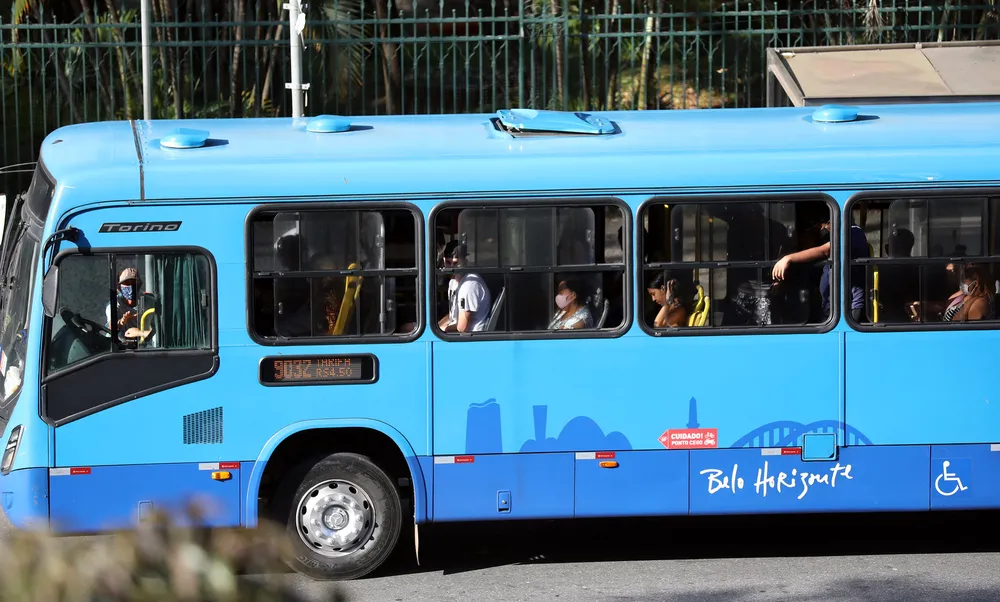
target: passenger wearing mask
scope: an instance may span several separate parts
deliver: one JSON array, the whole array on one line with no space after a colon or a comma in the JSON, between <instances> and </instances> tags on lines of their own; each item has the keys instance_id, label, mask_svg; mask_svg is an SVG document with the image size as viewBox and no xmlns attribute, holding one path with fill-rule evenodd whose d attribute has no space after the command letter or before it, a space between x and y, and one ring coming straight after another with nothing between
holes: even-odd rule
<instances>
[{"instance_id":1,"label":"passenger wearing mask","mask_svg":"<svg viewBox=\"0 0 1000 602\"><path fill-rule=\"evenodd\" d=\"M587 296L582 281L575 279L569 279L559 283L558 292L555 301L558 309L548 327L550 330L569 329L589 329L594 327L595 322L591 311L585 300Z\"/></svg>"},{"instance_id":2,"label":"passenger wearing mask","mask_svg":"<svg viewBox=\"0 0 1000 602\"><path fill-rule=\"evenodd\" d=\"M439 320L439 327L446 332L475 332L485 330L491 309L492 301L489 288L479 275L472 273L454 274L448 283L449 313ZM461 268L467 266L467 250L466 245L451 240L445 249L442 261L444 268Z\"/></svg>"},{"instance_id":3,"label":"passenger wearing mask","mask_svg":"<svg viewBox=\"0 0 1000 602\"><path fill-rule=\"evenodd\" d=\"M981 270L974 266L970 266L965 269L961 285L962 299L953 313L946 312L943 317L943 321L963 322L967 321L990 320L995 319L995 309L993 297L990 290L985 284L986 280Z\"/></svg>"},{"instance_id":4,"label":"passenger wearing mask","mask_svg":"<svg viewBox=\"0 0 1000 602\"><path fill-rule=\"evenodd\" d=\"M140 339L146 339L153 332L152 319L145 330L140 328L142 314L148 310L156 308L156 298L149 292L139 292L143 284L142 280L138 276L136 269L130 267L123 270L120 274L117 288L115 313L119 340L129 343L138 343ZM112 303L106 306L106 326L110 331L112 318Z\"/></svg>"},{"instance_id":5,"label":"passenger wearing mask","mask_svg":"<svg viewBox=\"0 0 1000 602\"><path fill-rule=\"evenodd\" d=\"M944 267L945 279L939 279L948 290L954 291L945 301L931 300L924 303L915 300L909 307L911 321L919 321L940 319L945 322L952 321L965 304L966 298L960 275L962 270L962 264L949 263Z\"/></svg>"}]
</instances>

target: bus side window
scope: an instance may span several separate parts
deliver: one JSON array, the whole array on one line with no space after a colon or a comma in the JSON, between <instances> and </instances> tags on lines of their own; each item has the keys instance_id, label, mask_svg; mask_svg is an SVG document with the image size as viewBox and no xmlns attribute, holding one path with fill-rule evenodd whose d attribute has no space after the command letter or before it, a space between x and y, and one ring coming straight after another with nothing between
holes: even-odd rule
<instances>
[{"instance_id":1,"label":"bus side window","mask_svg":"<svg viewBox=\"0 0 1000 602\"><path fill-rule=\"evenodd\" d=\"M802 327L826 324L831 314L831 279L833 275L829 230L832 208L823 200L786 200L746 201L737 198L708 202L653 200L642 207L638 220L643 268L639 275L643 297L636 310L646 329L662 330L722 328Z\"/></svg>"},{"instance_id":2,"label":"bus side window","mask_svg":"<svg viewBox=\"0 0 1000 602\"><path fill-rule=\"evenodd\" d=\"M870 216L865 225L857 211L852 211L852 226L864 226L868 244L882 251L877 261L863 262L854 261L849 272L853 287L866 289L866 311L859 325L918 325L927 323L959 328L961 323L996 319L996 297L1000 290L1000 248L997 225L1000 220L1000 198L941 193L921 198L891 198L865 199L866 214L881 216L875 226Z\"/></svg>"},{"instance_id":3,"label":"bus side window","mask_svg":"<svg viewBox=\"0 0 1000 602\"><path fill-rule=\"evenodd\" d=\"M339 337L369 337L414 334L418 327L418 227L414 211L402 208L367 209L318 207L293 211L266 208L254 214L251 227L252 246L251 327L254 335L265 340L288 340Z\"/></svg>"},{"instance_id":4,"label":"bus side window","mask_svg":"<svg viewBox=\"0 0 1000 602\"><path fill-rule=\"evenodd\" d=\"M211 348L211 286L208 259L200 254L172 253L69 255L61 261L55 315L52 319L47 355L48 373L57 372L90 358L109 353L152 350L194 350Z\"/></svg>"},{"instance_id":5,"label":"bus side window","mask_svg":"<svg viewBox=\"0 0 1000 602\"><path fill-rule=\"evenodd\" d=\"M624 323L626 258L620 233L626 224L622 206L609 202L592 201L586 204L547 204L491 207L448 207L435 215L434 231L443 233L445 256L437 263L435 320L444 333L577 331L616 330Z\"/></svg>"},{"instance_id":6,"label":"bus side window","mask_svg":"<svg viewBox=\"0 0 1000 602\"><path fill-rule=\"evenodd\" d=\"M113 348L111 334L108 329L105 311L110 299L111 284L109 257L102 255L91 256L69 255L61 261L55 314L52 319L47 355L48 373L56 372L91 357L111 352Z\"/></svg>"}]
</instances>

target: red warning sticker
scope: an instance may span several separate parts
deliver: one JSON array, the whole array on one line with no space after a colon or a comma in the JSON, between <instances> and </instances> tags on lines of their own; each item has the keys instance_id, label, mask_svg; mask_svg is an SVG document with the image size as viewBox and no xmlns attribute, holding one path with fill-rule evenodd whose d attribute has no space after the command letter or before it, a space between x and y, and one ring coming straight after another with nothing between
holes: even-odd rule
<instances>
[{"instance_id":1,"label":"red warning sticker","mask_svg":"<svg viewBox=\"0 0 1000 602\"><path fill-rule=\"evenodd\" d=\"M670 429L662 434L659 440L667 449L696 449L717 448L717 428L699 429Z\"/></svg>"}]
</instances>

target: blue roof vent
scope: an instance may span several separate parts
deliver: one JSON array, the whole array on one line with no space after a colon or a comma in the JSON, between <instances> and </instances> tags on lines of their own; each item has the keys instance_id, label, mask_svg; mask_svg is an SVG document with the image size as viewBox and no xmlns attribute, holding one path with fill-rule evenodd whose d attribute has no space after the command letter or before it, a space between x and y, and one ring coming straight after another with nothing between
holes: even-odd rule
<instances>
[{"instance_id":1,"label":"blue roof vent","mask_svg":"<svg viewBox=\"0 0 1000 602\"><path fill-rule=\"evenodd\" d=\"M306 131L317 133L331 133L348 131L351 126L351 121L346 117L331 115L320 115L309 120L306 126Z\"/></svg>"},{"instance_id":2,"label":"blue roof vent","mask_svg":"<svg viewBox=\"0 0 1000 602\"><path fill-rule=\"evenodd\" d=\"M206 131L183 128L179 128L161 138L160 145L165 148L182 149L198 148L204 146L210 134Z\"/></svg>"},{"instance_id":3,"label":"blue roof vent","mask_svg":"<svg viewBox=\"0 0 1000 602\"><path fill-rule=\"evenodd\" d=\"M815 122L825 123L848 122L857 120L858 116L858 109L855 107L836 105L824 105L812 113L812 120Z\"/></svg>"},{"instance_id":4,"label":"blue roof vent","mask_svg":"<svg viewBox=\"0 0 1000 602\"><path fill-rule=\"evenodd\" d=\"M616 127L614 123L607 119L584 113L528 109L497 110L497 121L503 130L513 134L519 132L531 133L564 134L612 134L616 132Z\"/></svg>"}]
</instances>

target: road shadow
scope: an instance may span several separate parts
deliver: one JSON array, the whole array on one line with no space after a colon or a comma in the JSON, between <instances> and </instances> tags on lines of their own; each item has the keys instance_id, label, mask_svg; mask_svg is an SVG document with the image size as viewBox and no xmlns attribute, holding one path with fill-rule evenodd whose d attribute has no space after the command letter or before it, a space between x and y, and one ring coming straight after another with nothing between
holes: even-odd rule
<instances>
[{"instance_id":1,"label":"road shadow","mask_svg":"<svg viewBox=\"0 0 1000 602\"><path fill-rule=\"evenodd\" d=\"M416 565L412 534L402 538L396 555L371 577L437 572L445 575L520 564L609 562L622 561L910 554L999 552L1000 544L993 529L984 528L997 520L997 512L978 511L945 513L778 515L644 518L640 519L585 519L570 521L480 523L474 524L457 523L420 527L420 565ZM1000 594L994 594L991 600L1000 600Z\"/></svg>"},{"instance_id":2,"label":"road shadow","mask_svg":"<svg viewBox=\"0 0 1000 602\"><path fill-rule=\"evenodd\" d=\"M694 589L664 593L644 593L640 596L612 596L603 598L603 602L718 602L722 600L729 602L753 602L759 600L786 600L798 602L852 602L865 601L894 602L941 602L945 600L954 600L964 602L996 602L1000 597L1000 590L993 588L980 588L973 586L950 586L945 588L931 581L912 577L901 578L847 578L835 580L821 591L805 594L798 592L794 594L756 587Z\"/></svg>"}]
</instances>

